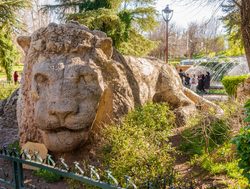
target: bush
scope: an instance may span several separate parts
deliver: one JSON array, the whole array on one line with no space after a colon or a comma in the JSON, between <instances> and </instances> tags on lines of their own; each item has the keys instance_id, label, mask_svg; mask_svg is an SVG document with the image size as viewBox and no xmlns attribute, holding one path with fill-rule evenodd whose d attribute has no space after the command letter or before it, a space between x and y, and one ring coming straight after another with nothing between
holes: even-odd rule
<instances>
[{"instance_id":1,"label":"bush","mask_svg":"<svg viewBox=\"0 0 250 189\"><path fill-rule=\"evenodd\" d=\"M239 164L238 163L239 168L243 169L243 176L247 178L250 185L250 125L248 125L241 130L240 134L233 139L233 143L236 145L237 149L237 154L238 154L240 159ZM249 123L250 123L250 101L249 99L245 106L246 110L247 118L244 120Z\"/></svg>"},{"instance_id":2,"label":"bush","mask_svg":"<svg viewBox=\"0 0 250 189\"><path fill-rule=\"evenodd\" d=\"M210 154L204 154L200 156L194 156L191 161L191 164L194 165L198 166L210 173L212 175L224 175L228 178L230 179L230 186L232 186L228 188L245 188L247 185L247 180L241 175L242 171L237 165L238 161L237 157L236 159L235 151L231 143L227 142L219 147Z\"/></svg>"},{"instance_id":3,"label":"bush","mask_svg":"<svg viewBox=\"0 0 250 189\"><path fill-rule=\"evenodd\" d=\"M172 169L172 164L174 160L173 155L169 154L175 152L168 140L171 130L175 124L175 117L173 112L169 108L168 104L157 104L149 103L130 112L119 125L109 125L102 131L102 135L104 138L104 145L102 149L101 154L103 160L104 166L109 167L115 177L118 178L120 183L126 183L123 179L125 175L129 175L138 186L149 179L155 178L170 173Z\"/></svg>"},{"instance_id":4,"label":"bush","mask_svg":"<svg viewBox=\"0 0 250 189\"><path fill-rule=\"evenodd\" d=\"M201 155L205 153L208 153L214 150L214 149L228 140L230 129L225 119L220 119L214 116L212 112L210 113L199 113L189 120L188 127L188 128L183 131L181 135L182 135L183 140L181 142L180 146L180 150L191 156L196 154Z\"/></svg>"},{"instance_id":5,"label":"bush","mask_svg":"<svg viewBox=\"0 0 250 189\"><path fill-rule=\"evenodd\" d=\"M11 149L16 149L16 151L20 153L21 152L21 148L19 144L19 140L17 140L12 143L8 145L8 149L13 150Z\"/></svg>"},{"instance_id":6,"label":"bush","mask_svg":"<svg viewBox=\"0 0 250 189\"><path fill-rule=\"evenodd\" d=\"M240 83L245 82L243 81L249 77L249 75L242 75L240 76L227 76L223 77L222 81L222 85L223 84L228 95L232 97L236 97L237 88Z\"/></svg>"},{"instance_id":7,"label":"bush","mask_svg":"<svg viewBox=\"0 0 250 189\"><path fill-rule=\"evenodd\" d=\"M1 89L0 92L0 100L8 98L19 86L20 85L8 84L0 84Z\"/></svg>"},{"instance_id":8,"label":"bush","mask_svg":"<svg viewBox=\"0 0 250 189\"><path fill-rule=\"evenodd\" d=\"M33 173L37 176L43 178L46 182L50 183L57 182L61 180L61 176L59 175L44 169L41 169L37 170Z\"/></svg>"}]
</instances>

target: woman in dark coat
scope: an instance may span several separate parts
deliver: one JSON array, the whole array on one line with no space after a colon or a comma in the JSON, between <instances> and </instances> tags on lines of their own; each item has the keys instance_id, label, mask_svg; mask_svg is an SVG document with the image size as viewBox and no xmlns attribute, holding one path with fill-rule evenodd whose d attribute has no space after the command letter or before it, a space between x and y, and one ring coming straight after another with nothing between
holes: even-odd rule
<instances>
[{"instance_id":1,"label":"woman in dark coat","mask_svg":"<svg viewBox=\"0 0 250 189\"><path fill-rule=\"evenodd\" d=\"M204 86L205 84L205 78L204 74L200 75L198 77L198 83L197 90L200 92L205 92Z\"/></svg>"},{"instance_id":2,"label":"woman in dark coat","mask_svg":"<svg viewBox=\"0 0 250 189\"><path fill-rule=\"evenodd\" d=\"M209 92L210 87L210 83L211 77L209 72L208 71L205 77L204 84L204 88L206 92Z\"/></svg>"}]
</instances>

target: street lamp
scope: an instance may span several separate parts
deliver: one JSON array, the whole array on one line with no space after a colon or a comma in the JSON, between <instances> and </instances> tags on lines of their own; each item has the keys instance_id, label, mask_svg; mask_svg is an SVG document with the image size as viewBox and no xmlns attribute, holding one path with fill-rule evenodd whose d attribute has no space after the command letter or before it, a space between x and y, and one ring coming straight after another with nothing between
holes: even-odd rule
<instances>
[{"instance_id":1,"label":"street lamp","mask_svg":"<svg viewBox=\"0 0 250 189\"><path fill-rule=\"evenodd\" d=\"M173 15L173 10L169 9L169 5L166 5L165 9L162 10L162 14L163 18L166 23L166 44L165 55L166 63L168 63L168 24L171 19Z\"/></svg>"}]
</instances>

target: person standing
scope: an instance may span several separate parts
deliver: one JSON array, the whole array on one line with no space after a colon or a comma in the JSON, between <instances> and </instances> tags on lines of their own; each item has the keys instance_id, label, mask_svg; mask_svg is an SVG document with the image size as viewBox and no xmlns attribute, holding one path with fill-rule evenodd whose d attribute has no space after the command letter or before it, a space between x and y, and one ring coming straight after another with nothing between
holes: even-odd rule
<instances>
[{"instance_id":1,"label":"person standing","mask_svg":"<svg viewBox=\"0 0 250 189\"><path fill-rule=\"evenodd\" d=\"M203 74L201 75L199 75L198 78L198 83L197 90L202 93L206 92L205 91L204 89L205 79L205 75Z\"/></svg>"},{"instance_id":2,"label":"person standing","mask_svg":"<svg viewBox=\"0 0 250 189\"><path fill-rule=\"evenodd\" d=\"M13 76L14 78L14 84L16 85L18 83L18 79L19 75L18 75L17 71L15 71Z\"/></svg>"},{"instance_id":3,"label":"person standing","mask_svg":"<svg viewBox=\"0 0 250 189\"><path fill-rule=\"evenodd\" d=\"M185 85L188 89L190 86L190 79L189 74L186 74L185 79Z\"/></svg>"},{"instance_id":4,"label":"person standing","mask_svg":"<svg viewBox=\"0 0 250 189\"><path fill-rule=\"evenodd\" d=\"M198 80L195 75L195 73L191 79L191 84L190 89L195 92L196 92L196 89L198 84Z\"/></svg>"},{"instance_id":5,"label":"person standing","mask_svg":"<svg viewBox=\"0 0 250 189\"><path fill-rule=\"evenodd\" d=\"M206 72L206 75L204 81L204 88L206 93L208 93L210 88L210 83L211 77L209 72Z\"/></svg>"},{"instance_id":6,"label":"person standing","mask_svg":"<svg viewBox=\"0 0 250 189\"><path fill-rule=\"evenodd\" d=\"M182 69L180 69L179 74L179 75L181 79L182 85L184 82L185 74Z\"/></svg>"}]
</instances>

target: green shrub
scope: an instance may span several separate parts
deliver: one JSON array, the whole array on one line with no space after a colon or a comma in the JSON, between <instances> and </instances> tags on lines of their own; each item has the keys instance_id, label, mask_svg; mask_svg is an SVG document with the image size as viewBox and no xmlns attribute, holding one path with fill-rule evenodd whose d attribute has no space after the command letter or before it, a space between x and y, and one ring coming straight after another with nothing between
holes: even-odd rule
<instances>
[{"instance_id":1,"label":"green shrub","mask_svg":"<svg viewBox=\"0 0 250 189\"><path fill-rule=\"evenodd\" d=\"M174 152L174 150L169 142L168 138L175 122L175 117L167 104L157 104L149 103L130 112L119 125L109 125L101 132L104 139L104 144L101 153L103 161L105 167L109 167L113 174L119 181L121 183L126 183L123 179L126 174L132 177L134 182L138 185L147 180L170 173L172 169L172 164L174 160L173 155L169 154Z\"/></svg>"},{"instance_id":2,"label":"green shrub","mask_svg":"<svg viewBox=\"0 0 250 189\"><path fill-rule=\"evenodd\" d=\"M1 87L0 94L0 100L8 98L19 86L20 85L8 84L0 84L0 89Z\"/></svg>"},{"instance_id":3,"label":"green shrub","mask_svg":"<svg viewBox=\"0 0 250 189\"><path fill-rule=\"evenodd\" d=\"M61 180L61 176L59 175L44 169L39 169L35 171L34 174L35 175L42 178L43 179L47 182L50 183L57 182Z\"/></svg>"},{"instance_id":4,"label":"green shrub","mask_svg":"<svg viewBox=\"0 0 250 189\"><path fill-rule=\"evenodd\" d=\"M219 175L221 174L226 176L231 179L230 186L231 184L233 188L239 187L244 189L247 185L247 180L241 175L242 171L237 165L238 163L238 159L236 158L235 151L233 148L232 143L231 145L230 141L219 147L210 154L204 154L200 156L197 155L193 157L190 164L198 166L207 171L212 175Z\"/></svg>"},{"instance_id":5,"label":"green shrub","mask_svg":"<svg viewBox=\"0 0 250 189\"><path fill-rule=\"evenodd\" d=\"M241 129L241 131L240 134L233 139L233 143L236 145L237 149L237 153L239 156L240 160L238 165L242 170L243 168L243 176L245 176L248 180L250 185L250 125L249 125ZM244 120L249 123L250 123L250 100L248 100L245 106L246 110L247 118Z\"/></svg>"},{"instance_id":6,"label":"green shrub","mask_svg":"<svg viewBox=\"0 0 250 189\"><path fill-rule=\"evenodd\" d=\"M16 152L21 152L21 148L19 144L19 140L17 140L12 143L8 145L8 149L15 149L18 151Z\"/></svg>"},{"instance_id":7,"label":"green shrub","mask_svg":"<svg viewBox=\"0 0 250 189\"><path fill-rule=\"evenodd\" d=\"M196 154L201 155L205 153L209 153L210 152L223 143L228 140L230 129L225 119L220 119L214 116L211 111L211 113L199 113L189 120L188 127L188 128L183 131L181 135L182 135L183 140L181 142L179 149L183 152L192 156Z\"/></svg>"},{"instance_id":8,"label":"green shrub","mask_svg":"<svg viewBox=\"0 0 250 189\"><path fill-rule=\"evenodd\" d=\"M223 86L224 86L226 91L228 95L234 97L236 96L237 88L240 83L245 82L243 81L249 77L249 75L242 75L240 76L227 76L223 77L222 82Z\"/></svg>"}]
</instances>

